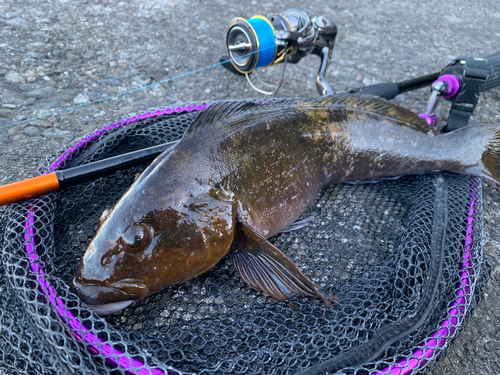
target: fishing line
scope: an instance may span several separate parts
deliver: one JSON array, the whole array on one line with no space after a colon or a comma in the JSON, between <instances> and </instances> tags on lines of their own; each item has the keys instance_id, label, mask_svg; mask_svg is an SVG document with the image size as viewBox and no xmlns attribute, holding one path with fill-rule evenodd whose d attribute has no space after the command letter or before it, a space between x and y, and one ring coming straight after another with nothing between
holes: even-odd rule
<instances>
[{"instance_id":1,"label":"fishing line","mask_svg":"<svg viewBox=\"0 0 500 375\"><path fill-rule=\"evenodd\" d=\"M193 74L231 62L231 59L225 61L202 68L189 72L164 80L157 82L121 93L87 103L84 103L79 105L66 108L46 114L25 120L20 121L5 125L0 127L2 129L16 125L32 121L53 115L85 106L91 105L128 94L151 87ZM236 59L240 59L259 52L266 50L270 48L276 48L276 46L272 45L235 58Z\"/></svg>"}]
</instances>

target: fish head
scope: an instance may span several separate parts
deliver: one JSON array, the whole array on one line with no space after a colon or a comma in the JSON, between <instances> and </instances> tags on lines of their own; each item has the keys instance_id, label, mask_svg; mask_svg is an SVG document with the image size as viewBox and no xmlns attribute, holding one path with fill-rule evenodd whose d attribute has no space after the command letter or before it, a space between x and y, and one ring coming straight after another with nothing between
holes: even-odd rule
<instances>
[{"instance_id":1,"label":"fish head","mask_svg":"<svg viewBox=\"0 0 500 375\"><path fill-rule=\"evenodd\" d=\"M144 298L172 285L184 282L205 272L216 264L229 250L234 237L235 219L235 205L227 200L221 200L218 192L212 189L194 194L185 189L180 193L172 193L170 198L153 205L121 200L112 211L103 213L101 225L85 253L72 282L71 288L87 306L100 315L107 315L126 307L136 300Z\"/></svg>"}]
</instances>

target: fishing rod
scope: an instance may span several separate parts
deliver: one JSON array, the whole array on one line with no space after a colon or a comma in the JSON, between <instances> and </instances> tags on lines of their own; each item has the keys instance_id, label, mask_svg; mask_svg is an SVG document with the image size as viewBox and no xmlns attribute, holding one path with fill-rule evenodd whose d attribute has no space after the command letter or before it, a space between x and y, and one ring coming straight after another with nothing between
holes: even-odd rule
<instances>
[{"instance_id":1,"label":"fishing rod","mask_svg":"<svg viewBox=\"0 0 500 375\"><path fill-rule=\"evenodd\" d=\"M316 80L317 89L320 95L327 95L335 93L325 79L337 32L337 27L324 17L318 16L311 18L305 12L297 10L289 10L282 13L276 13L265 16L255 16L249 19L237 18L230 23L226 38L226 47L228 54L221 56L219 65L236 74L245 75L251 87L259 93L271 95L276 93L281 84L273 92L267 92L258 88L252 83L250 76L256 68L283 63L282 81L287 62L296 64L304 57L310 54L321 57L321 61ZM371 85L356 89L350 89L344 92L362 95L374 95L390 100L400 94L431 85L431 94L425 111L419 115L425 119L430 126L438 124L435 112L441 98L452 102L447 124L442 128L443 132L451 131L467 125L477 104L481 92L500 85L500 52L484 58L463 57L455 59L439 72L399 82L389 82ZM81 166L61 170L2 186L0 186L0 205L4 205L28 198L55 191L106 176L121 170L150 162L163 152L174 149L176 141L120 155Z\"/></svg>"},{"instance_id":2,"label":"fishing rod","mask_svg":"<svg viewBox=\"0 0 500 375\"><path fill-rule=\"evenodd\" d=\"M171 142L101 160L87 164L71 168L56 171L20 181L8 185L0 186L0 206L16 202L22 199L28 198L63 189L96 179L107 176L118 171L150 162L162 153L171 150L179 141Z\"/></svg>"}]
</instances>

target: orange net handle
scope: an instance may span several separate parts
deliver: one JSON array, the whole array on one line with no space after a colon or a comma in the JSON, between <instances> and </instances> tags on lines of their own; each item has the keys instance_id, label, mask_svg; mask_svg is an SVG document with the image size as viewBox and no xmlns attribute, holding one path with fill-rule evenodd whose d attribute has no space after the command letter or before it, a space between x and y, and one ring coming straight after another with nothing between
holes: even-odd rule
<instances>
[{"instance_id":1,"label":"orange net handle","mask_svg":"<svg viewBox=\"0 0 500 375\"><path fill-rule=\"evenodd\" d=\"M22 199L37 196L46 193L59 190L60 188L58 179L55 173L51 173L2 186L0 186L0 205L4 205L16 202Z\"/></svg>"}]
</instances>

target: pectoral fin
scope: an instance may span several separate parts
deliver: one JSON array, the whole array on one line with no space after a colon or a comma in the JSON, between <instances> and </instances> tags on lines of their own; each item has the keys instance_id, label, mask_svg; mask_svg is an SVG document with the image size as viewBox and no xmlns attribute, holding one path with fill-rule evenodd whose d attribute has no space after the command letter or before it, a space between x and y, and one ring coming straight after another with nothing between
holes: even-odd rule
<instances>
[{"instance_id":1,"label":"pectoral fin","mask_svg":"<svg viewBox=\"0 0 500 375\"><path fill-rule=\"evenodd\" d=\"M319 287L310 280L281 252L264 238L258 234L251 228L244 224L240 224L238 233L233 244L232 258L235 266L243 280L252 287L270 296L279 300L283 300L294 296L302 296L318 298L322 299L325 304L330 306L332 302L338 302L338 298L327 295L320 290Z\"/></svg>"},{"instance_id":2,"label":"pectoral fin","mask_svg":"<svg viewBox=\"0 0 500 375\"><path fill-rule=\"evenodd\" d=\"M314 216L310 216L303 219L297 220L293 223L289 225L286 229L282 230L281 233L284 233L299 230L307 226L314 220Z\"/></svg>"}]
</instances>

